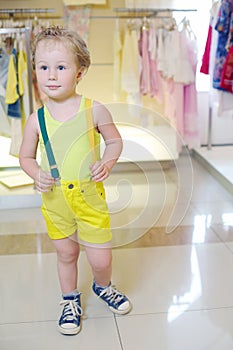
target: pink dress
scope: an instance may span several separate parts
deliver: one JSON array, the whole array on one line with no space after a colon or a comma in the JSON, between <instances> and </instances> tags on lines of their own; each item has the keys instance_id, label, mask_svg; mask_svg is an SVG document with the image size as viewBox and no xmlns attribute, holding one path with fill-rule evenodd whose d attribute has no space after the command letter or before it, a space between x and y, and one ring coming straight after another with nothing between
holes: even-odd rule
<instances>
[{"instance_id":1,"label":"pink dress","mask_svg":"<svg viewBox=\"0 0 233 350\"><path fill-rule=\"evenodd\" d=\"M149 53L148 46L149 32L148 30L143 28L141 32L140 43L141 66L140 85L140 90L143 95L149 94L150 92L150 66Z\"/></svg>"},{"instance_id":2,"label":"pink dress","mask_svg":"<svg viewBox=\"0 0 233 350\"><path fill-rule=\"evenodd\" d=\"M189 148L193 148L200 147L199 122L198 116L197 99L197 93L195 83L195 81L192 83L184 86L184 137L185 141ZM187 37L187 45L189 60L192 65L193 73L196 74L197 60L197 45L196 40L189 37Z\"/></svg>"},{"instance_id":3,"label":"pink dress","mask_svg":"<svg viewBox=\"0 0 233 350\"><path fill-rule=\"evenodd\" d=\"M162 79L160 74L158 70L157 55L157 38L156 29L154 28L150 28L149 33L149 55L150 75L150 93L151 97L156 97L159 103L162 103L162 97L163 99L162 92Z\"/></svg>"}]
</instances>

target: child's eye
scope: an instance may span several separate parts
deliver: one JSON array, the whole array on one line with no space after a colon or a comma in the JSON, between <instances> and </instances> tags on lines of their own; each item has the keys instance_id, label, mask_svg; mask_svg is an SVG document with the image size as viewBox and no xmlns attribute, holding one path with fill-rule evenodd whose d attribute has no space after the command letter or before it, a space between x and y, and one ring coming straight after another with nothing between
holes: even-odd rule
<instances>
[{"instance_id":1,"label":"child's eye","mask_svg":"<svg viewBox=\"0 0 233 350\"><path fill-rule=\"evenodd\" d=\"M49 68L45 65L43 65L39 68L42 70L47 70Z\"/></svg>"},{"instance_id":2,"label":"child's eye","mask_svg":"<svg viewBox=\"0 0 233 350\"><path fill-rule=\"evenodd\" d=\"M58 70L64 70L66 68L62 65L59 65L58 68Z\"/></svg>"}]
</instances>

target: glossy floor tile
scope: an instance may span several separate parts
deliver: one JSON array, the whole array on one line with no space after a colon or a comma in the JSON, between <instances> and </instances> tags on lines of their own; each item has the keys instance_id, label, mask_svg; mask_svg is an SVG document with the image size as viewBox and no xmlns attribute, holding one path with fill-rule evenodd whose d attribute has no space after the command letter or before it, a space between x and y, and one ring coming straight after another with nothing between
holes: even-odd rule
<instances>
[{"instance_id":1,"label":"glossy floor tile","mask_svg":"<svg viewBox=\"0 0 233 350\"><path fill-rule=\"evenodd\" d=\"M118 320L119 331L122 337L122 348L130 350L139 350L143 349L152 350L156 349L163 350L198 350L203 350L207 349L216 350L231 350L233 346L233 333L232 328L233 308L222 309L204 310L189 312L185 312L180 315L172 314L169 319L167 314L162 313L158 314L151 314L133 317L127 316Z\"/></svg>"},{"instance_id":2,"label":"glossy floor tile","mask_svg":"<svg viewBox=\"0 0 233 350\"><path fill-rule=\"evenodd\" d=\"M80 264L80 289L83 293L82 299L85 312L85 316L81 333L74 337L65 337L58 334L56 328L56 323L59 313L59 305L60 295L56 273L56 254L0 256L1 286L0 297L0 343L2 349L13 349L16 344L18 349L29 349L32 345L37 349L43 348L46 339L49 344L53 342L60 348L67 342L68 348L72 349L76 346L91 346L98 340L99 348L107 350L109 346L114 349L151 349L155 348L164 349L185 349L189 343L190 349L206 344L203 349L212 349L211 343L216 341L217 334L221 337L218 350L233 347L232 330L229 323L232 318L233 298L233 280L229 277L229 273L233 268L233 252L222 243L207 243L203 244L179 246L121 249L114 250L114 260L113 281L132 298L133 309L129 315L113 317L110 311L91 293L91 284L92 278L84 252L81 253Z\"/></svg>"},{"instance_id":3,"label":"glossy floor tile","mask_svg":"<svg viewBox=\"0 0 233 350\"><path fill-rule=\"evenodd\" d=\"M217 146L212 146L210 150L206 147L202 147L193 151L193 157L194 155L217 180L233 195L233 164L232 160L233 154L233 145L222 145Z\"/></svg>"},{"instance_id":4,"label":"glossy floor tile","mask_svg":"<svg viewBox=\"0 0 233 350\"><path fill-rule=\"evenodd\" d=\"M76 349L127 350L233 350L233 281L232 277L233 265L233 195L195 159L181 158L173 164L153 171L146 169L136 171L114 172L106 183L106 188L112 220L114 241L113 258L113 283L128 295L134 305L130 314L123 316L114 316L102 302L98 300L91 290L92 274L83 249L79 260L79 289L82 293L82 303L85 313L80 334L71 337L59 335L56 324L60 311L60 292L56 269L56 257L53 246L48 238L39 207L0 210L0 349L38 350L50 348L72 350Z\"/></svg>"},{"instance_id":5,"label":"glossy floor tile","mask_svg":"<svg viewBox=\"0 0 233 350\"><path fill-rule=\"evenodd\" d=\"M21 350L35 349L33 350L52 349L64 350L91 349L101 350L106 349L120 350L122 349L114 319L108 319L103 318L99 319L92 319L84 320L83 324L83 328L80 334L74 337L68 337L60 335L57 331L54 321L26 323L15 324L0 326L0 339L1 349L8 350L18 349Z\"/></svg>"},{"instance_id":6,"label":"glossy floor tile","mask_svg":"<svg viewBox=\"0 0 233 350\"><path fill-rule=\"evenodd\" d=\"M210 150L206 147L202 147L196 150L202 157L222 174L227 178L227 180L233 184L233 166L232 162L233 156L233 146L228 145L230 146L224 145L226 146L212 146Z\"/></svg>"}]
</instances>

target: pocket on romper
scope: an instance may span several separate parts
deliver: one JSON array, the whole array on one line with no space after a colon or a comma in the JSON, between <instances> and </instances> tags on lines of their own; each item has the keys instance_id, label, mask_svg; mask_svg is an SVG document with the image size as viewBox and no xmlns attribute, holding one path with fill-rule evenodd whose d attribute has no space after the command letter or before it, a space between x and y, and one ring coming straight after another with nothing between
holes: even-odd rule
<instances>
[{"instance_id":1,"label":"pocket on romper","mask_svg":"<svg viewBox=\"0 0 233 350\"><path fill-rule=\"evenodd\" d=\"M93 210L96 210L102 212L107 212L108 210L107 204L106 201L105 190L103 184L104 183L96 183L92 181L88 181L90 182L83 183L80 185L80 189L82 196L82 198L86 205Z\"/></svg>"},{"instance_id":2,"label":"pocket on romper","mask_svg":"<svg viewBox=\"0 0 233 350\"><path fill-rule=\"evenodd\" d=\"M65 198L62 189L60 185L59 187L53 186L50 191L41 193L42 199L42 207L43 209L48 211L49 212L57 212L58 210L58 203L61 204L59 207L61 207L66 204Z\"/></svg>"},{"instance_id":3,"label":"pocket on romper","mask_svg":"<svg viewBox=\"0 0 233 350\"><path fill-rule=\"evenodd\" d=\"M99 182L89 181L87 182L81 182L80 186L80 190L84 197L96 196L96 195L100 198L105 200L106 198L104 186L102 182Z\"/></svg>"}]
</instances>

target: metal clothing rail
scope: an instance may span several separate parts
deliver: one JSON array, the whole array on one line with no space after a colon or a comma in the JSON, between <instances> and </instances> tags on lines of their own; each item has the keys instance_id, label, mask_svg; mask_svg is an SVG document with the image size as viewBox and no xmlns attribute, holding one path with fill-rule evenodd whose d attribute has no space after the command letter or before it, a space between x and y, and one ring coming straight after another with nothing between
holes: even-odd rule
<instances>
[{"instance_id":1,"label":"metal clothing rail","mask_svg":"<svg viewBox=\"0 0 233 350\"><path fill-rule=\"evenodd\" d=\"M15 18L19 19L19 17L27 17L28 19L28 16L35 16L39 14L41 19L41 14L50 14L55 13L55 9L51 8L18 8L16 9L0 9L0 16L1 14L5 15L3 16L8 15L9 18ZM46 17L47 19L47 16ZM54 16L53 17L54 19Z\"/></svg>"},{"instance_id":2,"label":"metal clothing rail","mask_svg":"<svg viewBox=\"0 0 233 350\"><path fill-rule=\"evenodd\" d=\"M29 102L29 107L30 115L33 111L33 105L32 86L32 71L30 61L30 28L26 27L22 28L0 28L0 35L9 34L21 34L21 33L25 34L26 48L27 65L28 79Z\"/></svg>"},{"instance_id":3,"label":"metal clothing rail","mask_svg":"<svg viewBox=\"0 0 233 350\"><path fill-rule=\"evenodd\" d=\"M54 13L55 11L55 9L49 8L42 9L42 8L19 8L15 9L0 9L0 13L13 14L13 15L18 13L22 14L20 13Z\"/></svg>"},{"instance_id":4,"label":"metal clothing rail","mask_svg":"<svg viewBox=\"0 0 233 350\"><path fill-rule=\"evenodd\" d=\"M166 18L166 16L159 14L162 13L171 12L175 11L184 12L194 12L198 10L196 9L161 9L141 8L116 8L112 10L117 14L115 15L92 15L91 14L90 19L116 19L123 18L121 19L138 18L149 17L162 18Z\"/></svg>"},{"instance_id":5,"label":"metal clothing rail","mask_svg":"<svg viewBox=\"0 0 233 350\"><path fill-rule=\"evenodd\" d=\"M174 12L195 12L198 10L196 9L182 9L164 8L115 8L114 10L120 18L123 17L127 17L124 14L122 17L122 13L123 14L127 13L128 16L133 17L143 17L141 16L148 17L157 17L159 13Z\"/></svg>"}]
</instances>

